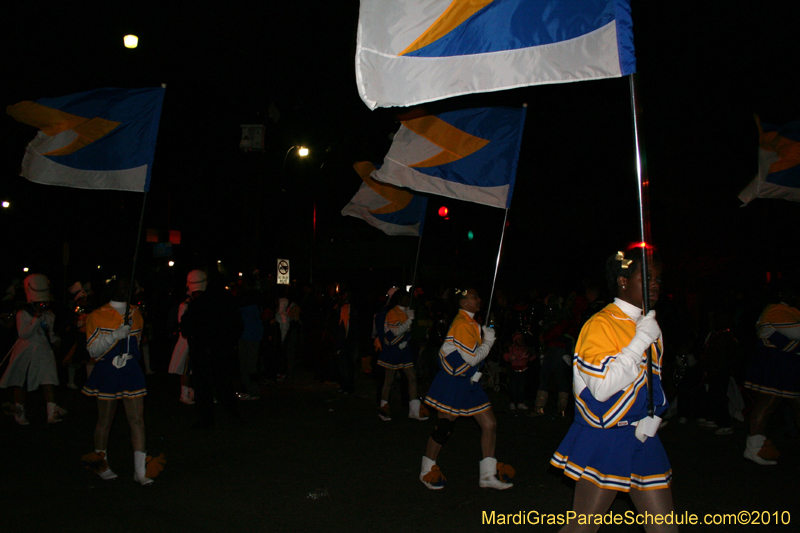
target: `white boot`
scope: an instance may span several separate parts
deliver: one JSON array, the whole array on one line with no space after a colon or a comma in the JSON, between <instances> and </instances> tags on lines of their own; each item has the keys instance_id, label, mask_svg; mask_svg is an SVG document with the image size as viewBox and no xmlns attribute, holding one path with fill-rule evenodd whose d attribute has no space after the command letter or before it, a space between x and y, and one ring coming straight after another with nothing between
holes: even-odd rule
<instances>
[{"instance_id":1,"label":"white boot","mask_svg":"<svg viewBox=\"0 0 800 533\"><path fill-rule=\"evenodd\" d=\"M138 482L142 485L147 485L154 482L154 480L146 477L146 452L134 451L134 467L135 465L134 478L133 476L134 481Z\"/></svg>"},{"instance_id":2,"label":"white boot","mask_svg":"<svg viewBox=\"0 0 800 533\"><path fill-rule=\"evenodd\" d=\"M115 479L119 476L112 471L108 465L108 461L106 450L101 450L95 449L96 453L102 453L105 461L105 469L97 472L98 475L104 480L110 480Z\"/></svg>"},{"instance_id":3,"label":"white boot","mask_svg":"<svg viewBox=\"0 0 800 533\"><path fill-rule=\"evenodd\" d=\"M15 406L14 418L16 423L19 425L29 425L29 421L25 418L25 409L24 405L17 403Z\"/></svg>"},{"instance_id":4,"label":"white boot","mask_svg":"<svg viewBox=\"0 0 800 533\"><path fill-rule=\"evenodd\" d=\"M497 477L497 460L493 457L487 457L480 461L480 475L479 486L482 488L493 488L499 490L504 490L512 487L514 484L501 482Z\"/></svg>"},{"instance_id":5,"label":"white boot","mask_svg":"<svg viewBox=\"0 0 800 533\"><path fill-rule=\"evenodd\" d=\"M191 389L187 386L181 386L181 395L179 401L185 404L190 405L194 404L196 402L191 398L190 393Z\"/></svg>"},{"instance_id":6,"label":"white boot","mask_svg":"<svg viewBox=\"0 0 800 533\"><path fill-rule=\"evenodd\" d=\"M763 458L759 455L765 443L766 439L764 435L747 436L746 447L743 456L748 459L760 465L773 465L777 464L777 461Z\"/></svg>"},{"instance_id":7,"label":"white boot","mask_svg":"<svg viewBox=\"0 0 800 533\"><path fill-rule=\"evenodd\" d=\"M419 420L421 421L428 420L427 412L421 412L421 406L424 410L419 399L414 399L409 402L409 418Z\"/></svg>"},{"instance_id":8,"label":"white boot","mask_svg":"<svg viewBox=\"0 0 800 533\"><path fill-rule=\"evenodd\" d=\"M47 423L52 424L57 423L63 421L63 417L66 413L66 411L53 402L47 402Z\"/></svg>"},{"instance_id":9,"label":"white boot","mask_svg":"<svg viewBox=\"0 0 800 533\"><path fill-rule=\"evenodd\" d=\"M446 481L444 476L439 469L435 461L423 455L422 461L420 479L426 487L432 490L439 490L443 488Z\"/></svg>"}]
</instances>

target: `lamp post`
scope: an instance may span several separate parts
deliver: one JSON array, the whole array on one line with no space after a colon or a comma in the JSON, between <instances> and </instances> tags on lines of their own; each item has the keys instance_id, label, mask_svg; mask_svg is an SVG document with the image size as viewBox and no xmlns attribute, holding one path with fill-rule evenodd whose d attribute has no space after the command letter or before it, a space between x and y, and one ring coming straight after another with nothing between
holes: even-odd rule
<instances>
[{"instance_id":1,"label":"lamp post","mask_svg":"<svg viewBox=\"0 0 800 533\"><path fill-rule=\"evenodd\" d=\"M293 149L297 148L297 153L299 157L307 157L310 153L308 148L301 145L292 145L287 151L285 155L282 167L281 175L283 176L285 169L286 162L290 153L291 153Z\"/></svg>"},{"instance_id":2,"label":"lamp post","mask_svg":"<svg viewBox=\"0 0 800 533\"><path fill-rule=\"evenodd\" d=\"M289 155L296 150L297 157L304 158L310 154L310 150L306 147L302 145L292 145L286 152L282 163L280 175L281 183L281 192L286 194L286 181L285 170ZM278 241L282 247L284 239L282 232L281 233ZM260 219L260 206L261 202L259 200L259 221ZM261 188L259 181L259 197ZM280 253L283 253L282 248ZM285 210L285 203L283 207Z\"/></svg>"}]
</instances>

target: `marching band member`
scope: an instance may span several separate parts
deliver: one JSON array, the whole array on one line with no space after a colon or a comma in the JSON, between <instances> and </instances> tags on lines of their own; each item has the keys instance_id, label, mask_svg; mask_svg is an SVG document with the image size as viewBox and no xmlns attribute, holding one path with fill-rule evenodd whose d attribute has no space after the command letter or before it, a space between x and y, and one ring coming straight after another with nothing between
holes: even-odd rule
<instances>
[{"instance_id":1,"label":"marching band member","mask_svg":"<svg viewBox=\"0 0 800 533\"><path fill-rule=\"evenodd\" d=\"M579 336L573 361L573 390L576 401L575 420L551 460L551 464L564 470L565 475L576 481L573 509L578 515L605 514L619 492L628 492L638 512L665 515L674 510L671 489L672 470L661 441L655 434L661 418L647 416L647 352L653 355L653 396L656 416L668 409L660 378L663 349L660 330L653 311L642 317L643 296L642 285L642 248L626 254L619 252L606 261L606 274L611 292L617 296L614 301L587 321ZM657 303L661 282L661 263L650 264L647 278L650 302ZM599 525L572 523L560 531L597 531ZM646 532L677 531L676 526L645 525Z\"/></svg>"},{"instance_id":2,"label":"marching band member","mask_svg":"<svg viewBox=\"0 0 800 533\"><path fill-rule=\"evenodd\" d=\"M84 395L97 397L99 417L94 435L95 453L94 471L105 481L118 477L107 465L107 447L109 433L119 401L122 401L131 430L132 445L134 452L134 480L145 486L153 482L153 478L163 467L163 463L148 462L145 450L145 429L143 417L144 397L147 393L145 379L140 365L141 355L139 344L142 335L143 319L137 307L132 305L129 309L129 321L125 324L126 304L130 282L124 278L111 282L111 301L91 313L87 319L87 348L91 357L97 362L82 391ZM86 455L83 462L88 462Z\"/></svg>"},{"instance_id":3,"label":"marching band member","mask_svg":"<svg viewBox=\"0 0 800 533\"><path fill-rule=\"evenodd\" d=\"M385 368L385 374L381 397L379 416L383 421L390 421L391 417L388 400L396 371L403 370L408 378L409 406L409 418L420 420L428 420L427 411L421 403L417 395L416 380L416 373L414 367L414 356L409 345L411 324L414 318L414 312L408 307L410 302L410 294L405 289L398 289L393 293L387 306L389 310L386 314L382 332L380 332L381 350L377 364Z\"/></svg>"},{"instance_id":4,"label":"marching band member","mask_svg":"<svg viewBox=\"0 0 800 533\"><path fill-rule=\"evenodd\" d=\"M16 323L18 338L11 351L9 364L0 381L0 388L14 387L15 406L6 405L6 410L13 415L18 425L29 425L25 412L26 385L28 391L33 391L42 386L47 404L47 424L60 422L67 412L55 403L54 387L59 384L54 352L51 344L59 342L53 331L55 315L49 307L52 298L49 292L49 279L41 274L31 274L24 279L24 288L28 305L16 313Z\"/></svg>"},{"instance_id":5,"label":"marching band member","mask_svg":"<svg viewBox=\"0 0 800 533\"><path fill-rule=\"evenodd\" d=\"M775 465L780 454L764 435L767 423L771 415L783 400L787 400L793 410L796 423L800 427L800 307L795 291L786 284L775 291L773 302L765 307L757 324L757 333L759 341L748 369L744 387L755 392L756 402L749 416L749 430L744 457L760 465Z\"/></svg>"},{"instance_id":6,"label":"marching band member","mask_svg":"<svg viewBox=\"0 0 800 533\"><path fill-rule=\"evenodd\" d=\"M436 462L441 449L452 433L456 419L460 417L474 417L481 428L481 449L483 458L479 464L480 470L479 487L503 490L514 486L507 482L514 474L514 469L495 460L496 422L489 400L480 383L479 365L488 355L495 340L494 329L480 326L473 316L480 310L481 301L474 289L455 291L459 310L452 323L439 353L440 369L429 389L425 402L438 411L438 419L434 430L428 441L426 452L422 459L420 479L429 489L436 490L443 488L445 479ZM481 342L481 329L484 333Z\"/></svg>"}]
</instances>

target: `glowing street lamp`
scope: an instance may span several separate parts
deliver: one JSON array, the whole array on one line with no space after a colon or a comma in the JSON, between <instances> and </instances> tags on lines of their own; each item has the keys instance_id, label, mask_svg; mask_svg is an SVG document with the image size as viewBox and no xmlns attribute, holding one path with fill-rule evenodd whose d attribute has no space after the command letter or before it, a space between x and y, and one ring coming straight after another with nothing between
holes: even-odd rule
<instances>
[{"instance_id":1,"label":"glowing street lamp","mask_svg":"<svg viewBox=\"0 0 800 533\"><path fill-rule=\"evenodd\" d=\"M11 204L7 201L3 201L1 205L2 205L3 208L9 208Z\"/></svg>"},{"instance_id":2,"label":"glowing street lamp","mask_svg":"<svg viewBox=\"0 0 800 533\"><path fill-rule=\"evenodd\" d=\"M136 35L128 34L130 35L125 35L123 40L124 42L124 46L129 49L132 49L137 48L138 44L138 38Z\"/></svg>"},{"instance_id":3,"label":"glowing street lamp","mask_svg":"<svg viewBox=\"0 0 800 533\"><path fill-rule=\"evenodd\" d=\"M309 155L309 149L305 147L301 146L298 149L298 155L301 157L305 157Z\"/></svg>"}]
</instances>

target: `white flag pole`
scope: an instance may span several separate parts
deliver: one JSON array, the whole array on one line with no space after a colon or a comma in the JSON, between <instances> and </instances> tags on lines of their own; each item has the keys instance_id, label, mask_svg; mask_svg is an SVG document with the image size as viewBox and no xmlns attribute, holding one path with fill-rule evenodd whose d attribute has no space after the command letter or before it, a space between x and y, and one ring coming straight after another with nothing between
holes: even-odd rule
<instances>
[{"instance_id":1,"label":"white flag pole","mask_svg":"<svg viewBox=\"0 0 800 533\"><path fill-rule=\"evenodd\" d=\"M649 181L647 173L644 148L640 128L641 103L638 94L638 86L636 73L629 75L630 84L632 113L636 153L637 191L639 208L640 244L643 248L641 266L643 315L647 314L650 309L648 275L652 254L649 206ZM648 388L647 399L648 416L654 417L653 384L653 369L652 350L648 350L647 357L647 384Z\"/></svg>"}]
</instances>

